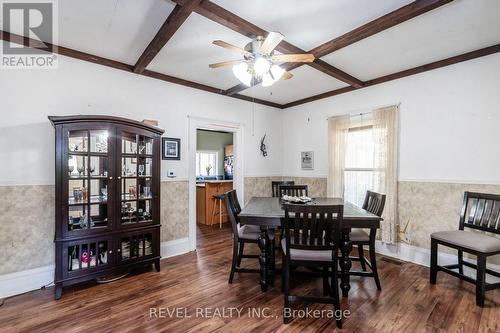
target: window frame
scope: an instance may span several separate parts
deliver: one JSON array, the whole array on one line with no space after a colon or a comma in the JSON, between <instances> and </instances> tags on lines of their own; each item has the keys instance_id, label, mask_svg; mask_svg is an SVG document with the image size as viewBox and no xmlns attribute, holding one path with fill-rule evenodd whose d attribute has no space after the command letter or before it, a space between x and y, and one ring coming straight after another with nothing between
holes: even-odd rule
<instances>
[{"instance_id":1,"label":"window frame","mask_svg":"<svg viewBox=\"0 0 500 333\"><path fill-rule=\"evenodd\" d=\"M215 154L215 164L212 169L213 171L214 169L214 173L213 175L199 174L197 171L196 177L202 177L217 176L218 169L219 165L219 151L217 150L197 150L196 153L196 157L198 157L198 154ZM199 169L199 164L197 160L195 160L196 167L196 171L200 170Z\"/></svg>"},{"instance_id":2,"label":"window frame","mask_svg":"<svg viewBox=\"0 0 500 333\"><path fill-rule=\"evenodd\" d=\"M375 162L373 167L369 168L355 167L346 167L346 160L344 160L343 172L344 184L343 193L343 197L346 198L346 191L347 189L345 180L346 178L346 172L372 172L373 174L380 169L375 167ZM374 125L369 122L368 123L364 123L352 124L347 128L348 136L350 132L359 131L369 129L373 130ZM348 149L348 144L346 140L345 151L346 153ZM373 156L374 161L376 156Z\"/></svg>"}]
</instances>

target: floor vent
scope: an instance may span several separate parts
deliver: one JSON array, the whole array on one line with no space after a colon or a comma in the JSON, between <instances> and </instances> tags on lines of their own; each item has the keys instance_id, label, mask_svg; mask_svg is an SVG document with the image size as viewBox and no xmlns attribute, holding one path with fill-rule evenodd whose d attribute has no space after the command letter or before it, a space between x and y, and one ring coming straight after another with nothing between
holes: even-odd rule
<instances>
[{"instance_id":1,"label":"floor vent","mask_svg":"<svg viewBox=\"0 0 500 333\"><path fill-rule=\"evenodd\" d=\"M382 256L381 261L383 261L393 264L401 266L403 263L404 262L396 259L385 257L383 257Z\"/></svg>"}]
</instances>

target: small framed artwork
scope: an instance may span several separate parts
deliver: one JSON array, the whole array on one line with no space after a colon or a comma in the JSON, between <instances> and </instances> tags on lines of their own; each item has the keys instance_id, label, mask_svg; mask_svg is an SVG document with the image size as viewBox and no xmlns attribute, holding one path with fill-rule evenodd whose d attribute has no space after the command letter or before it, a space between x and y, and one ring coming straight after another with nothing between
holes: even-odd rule
<instances>
[{"instance_id":1,"label":"small framed artwork","mask_svg":"<svg viewBox=\"0 0 500 333\"><path fill-rule=\"evenodd\" d=\"M162 138L162 159L165 160L180 160L180 139L178 138Z\"/></svg>"},{"instance_id":2,"label":"small framed artwork","mask_svg":"<svg viewBox=\"0 0 500 333\"><path fill-rule=\"evenodd\" d=\"M312 151L304 151L306 152L301 152L301 169L306 170L313 170L314 168L314 152Z\"/></svg>"}]
</instances>

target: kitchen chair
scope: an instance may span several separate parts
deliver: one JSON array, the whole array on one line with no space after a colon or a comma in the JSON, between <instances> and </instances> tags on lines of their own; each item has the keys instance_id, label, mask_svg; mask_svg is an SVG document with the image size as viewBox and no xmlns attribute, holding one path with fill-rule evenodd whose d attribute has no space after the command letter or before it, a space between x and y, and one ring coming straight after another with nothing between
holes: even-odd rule
<instances>
[{"instance_id":1,"label":"kitchen chair","mask_svg":"<svg viewBox=\"0 0 500 333\"><path fill-rule=\"evenodd\" d=\"M287 324L290 318L286 314L292 301L333 304L335 314L340 312L340 303L338 285L338 255L341 236L343 213L343 205L304 205L284 204L285 218L284 224L285 238L281 240L283 255L283 273L282 280L284 295L284 323ZM293 266L302 266L317 269L322 269L323 285L323 296L299 296L290 294L290 275L298 273L290 268ZM335 322L338 328L342 327L341 318L337 317ZM330 284L328 280L330 276Z\"/></svg>"},{"instance_id":2,"label":"kitchen chair","mask_svg":"<svg viewBox=\"0 0 500 333\"><path fill-rule=\"evenodd\" d=\"M272 197L279 197L279 187L282 186L295 185L295 182L293 181L272 181Z\"/></svg>"},{"instance_id":3,"label":"kitchen chair","mask_svg":"<svg viewBox=\"0 0 500 333\"><path fill-rule=\"evenodd\" d=\"M500 283L486 283L486 273L500 279L500 272L494 271L486 267L487 257L500 254L500 239L483 232L500 235L500 195L469 192L465 192L464 199L459 222L459 230L438 232L431 234L431 259L430 284L436 284L437 276L438 271L442 271L476 285L476 302L477 306L484 307L485 297L485 292L494 289L500 288ZM441 266L438 265L438 245L443 245L458 250L458 263L449 265ZM467 266L476 270L476 279L470 277L463 274L463 266ZM477 265L463 259L463 252L474 254L477 258ZM465 228L473 229L465 232ZM458 268L458 272L452 270Z\"/></svg>"},{"instance_id":4,"label":"kitchen chair","mask_svg":"<svg viewBox=\"0 0 500 333\"><path fill-rule=\"evenodd\" d=\"M259 259L259 254L251 255L245 255L243 252L245 243L253 243L257 244L260 233L260 229L258 226L248 225L241 225L237 214L241 211L240 205L237 198L236 191L232 190L224 194L224 198L227 210L227 213L232 227L233 239L233 250L231 268L229 282L231 284L233 280L235 272L252 273L260 273L260 269L249 269L240 267L242 258L252 258ZM269 237L271 241L274 241L274 235L270 234Z\"/></svg>"},{"instance_id":5,"label":"kitchen chair","mask_svg":"<svg viewBox=\"0 0 500 333\"><path fill-rule=\"evenodd\" d=\"M370 229L369 233L362 229L358 228L353 228L350 234L350 239L353 245L358 247L358 257L354 256L349 257L351 260L360 262L362 270L361 272L352 270L348 273L352 276L360 276L373 277L375 281L378 290L381 290L380 280L378 275L375 250L375 238L377 229L375 228ZM362 208L380 217L381 217L384 209L386 199L386 195L370 191L367 191ZM369 254L370 260L368 261L364 255L364 251L363 246L367 245L369 249ZM370 268L372 272L367 272L366 265Z\"/></svg>"},{"instance_id":6,"label":"kitchen chair","mask_svg":"<svg viewBox=\"0 0 500 333\"><path fill-rule=\"evenodd\" d=\"M308 186L306 185L281 185L278 190L279 196L277 197L283 197L283 195L294 196L308 196Z\"/></svg>"}]
</instances>

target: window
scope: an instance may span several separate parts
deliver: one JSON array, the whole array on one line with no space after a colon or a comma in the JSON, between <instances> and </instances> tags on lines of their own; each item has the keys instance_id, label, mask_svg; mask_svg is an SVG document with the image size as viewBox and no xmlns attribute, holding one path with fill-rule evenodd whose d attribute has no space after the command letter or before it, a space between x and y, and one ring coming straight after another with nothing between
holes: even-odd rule
<instances>
[{"instance_id":1,"label":"window","mask_svg":"<svg viewBox=\"0 0 500 333\"><path fill-rule=\"evenodd\" d=\"M197 151L196 156L196 176L213 176L217 174L218 170L218 151Z\"/></svg>"},{"instance_id":2,"label":"window","mask_svg":"<svg viewBox=\"0 0 500 333\"><path fill-rule=\"evenodd\" d=\"M344 199L359 206L362 206L365 196L367 190L373 190L374 186L375 158L375 145L372 126L365 126L363 127L354 127L349 129L346 138L346 143L344 177Z\"/></svg>"}]
</instances>

